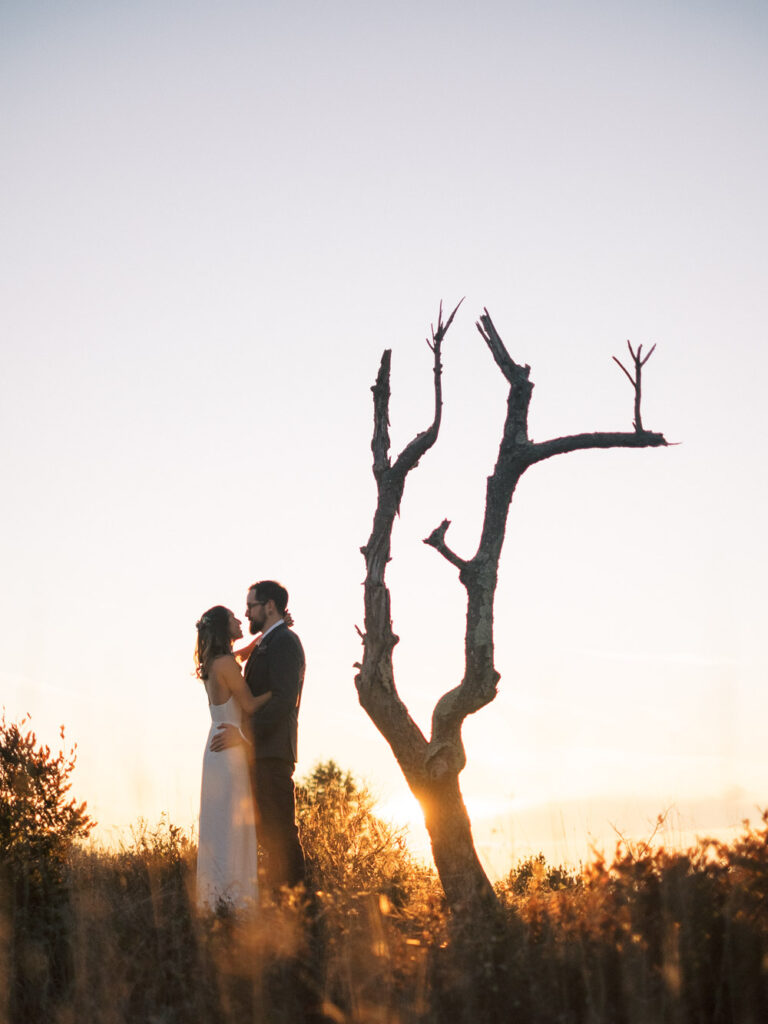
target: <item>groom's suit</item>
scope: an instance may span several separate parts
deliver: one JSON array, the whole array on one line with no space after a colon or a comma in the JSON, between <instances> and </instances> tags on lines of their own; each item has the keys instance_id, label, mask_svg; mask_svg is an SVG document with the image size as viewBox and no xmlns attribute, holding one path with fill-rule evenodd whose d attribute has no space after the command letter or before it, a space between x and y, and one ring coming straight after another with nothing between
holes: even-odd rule
<instances>
[{"instance_id":1,"label":"groom's suit","mask_svg":"<svg viewBox=\"0 0 768 1024\"><path fill-rule=\"evenodd\" d=\"M271 690L271 699L250 720L253 748L252 775L259 841L267 856L267 875L272 886L294 885L305 880L305 864L295 819L295 802L293 778L297 756L298 715L305 672L304 652L298 636L281 622L268 632L250 655L245 668L245 680L255 697Z\"/></svg>"}]
</instances>

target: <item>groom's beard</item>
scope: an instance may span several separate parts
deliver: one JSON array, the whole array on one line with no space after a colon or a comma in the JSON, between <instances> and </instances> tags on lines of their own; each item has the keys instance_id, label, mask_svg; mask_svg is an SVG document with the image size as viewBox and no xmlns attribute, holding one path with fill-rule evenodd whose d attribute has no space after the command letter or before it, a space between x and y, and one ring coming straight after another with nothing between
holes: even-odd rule
<instances>
[{"instance_id":1,"label":"groom's beard","mask_svg":"<svg viewBox=\"0 0 768 1024\"><path fill-rule=\"evenodd\" d=\"M252 636L262 632L263 628L263 624L261 625L252 620L249 620L249 632Z\"/></svg>"}]
</instances>

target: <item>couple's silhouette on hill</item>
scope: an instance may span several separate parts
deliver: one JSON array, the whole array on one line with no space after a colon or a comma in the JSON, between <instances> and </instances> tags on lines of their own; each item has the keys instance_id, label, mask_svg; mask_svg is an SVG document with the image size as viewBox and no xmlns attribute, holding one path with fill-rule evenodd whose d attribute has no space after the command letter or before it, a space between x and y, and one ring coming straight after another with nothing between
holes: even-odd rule
<instances>
[{"instance_id":1,"label":"couple's silhouette on hill","mask_svg":"<svg viewBox=\"0 0 768 1024\"><path fill-rule=\"evenodd\" d=\"M258 891L258 846L263 852L263 877L273 890L305 884L305 861L296 823L293 775L297 758L298 717L305 672L305 655L287 610L288 592L281 584L268 580L253 584L248 590L246 609L250 632L256 639L233 654L233 642L243 637L240 620L225 606L216 606L205 612L197 623L196 669L206 688L211 716L211 726L204 753L200 803L197 896L199 905L214 909L223 901L243 907L256 899ZM243 673L237 659L246 660Z\"/></svg>"}]
</instances>

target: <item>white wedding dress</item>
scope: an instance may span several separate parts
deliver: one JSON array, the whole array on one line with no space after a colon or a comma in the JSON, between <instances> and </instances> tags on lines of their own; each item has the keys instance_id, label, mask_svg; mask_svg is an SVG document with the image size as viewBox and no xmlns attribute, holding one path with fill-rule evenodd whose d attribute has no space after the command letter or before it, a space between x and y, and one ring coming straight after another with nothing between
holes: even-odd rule
<instances>
[{"instance_id":1,"label":"white wedding dress","mask_svg":"<svg viewBox=\"0 0 768 1024\"><path fill-rule=\"evenodd\" d=\"M205 748L202 773L196 894L198 905L212 910L223 900L237 907L249 906L257 897L257 843L253 804L246 750L240 745L216 752L210 751L210 742L219 725L226 722L240 727L241 711L233 696L225 704L209 706L212 722Z\"/></svg>"}]
</instances>

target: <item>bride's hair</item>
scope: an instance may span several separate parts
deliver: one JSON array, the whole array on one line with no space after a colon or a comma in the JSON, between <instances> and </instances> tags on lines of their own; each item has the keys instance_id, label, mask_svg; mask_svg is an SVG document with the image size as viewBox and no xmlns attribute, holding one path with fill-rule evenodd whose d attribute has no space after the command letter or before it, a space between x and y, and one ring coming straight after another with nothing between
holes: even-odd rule
<instances>
[{"instance_id":1,"label":"bride's hair","mask_svg":"<svg viewBox=\"0 0 768 1024\"><path fill-rule=\"evenodd\" d=\"M197 636L195 655L196 675L203 680L207 679L212 661L219 656L231 654L232 642L229 629L230 615L229 609L223 606L215 606L204 612L196 624Z\"/></svg>"}]
</instances>

